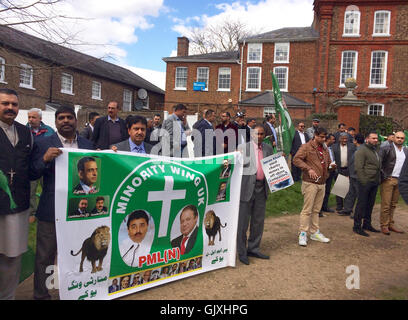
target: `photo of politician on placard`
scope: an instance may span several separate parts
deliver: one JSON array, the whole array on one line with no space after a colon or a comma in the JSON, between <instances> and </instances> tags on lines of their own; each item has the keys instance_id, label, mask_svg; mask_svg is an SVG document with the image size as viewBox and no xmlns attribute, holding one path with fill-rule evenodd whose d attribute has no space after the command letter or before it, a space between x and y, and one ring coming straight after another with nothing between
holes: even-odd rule
<instances>
[{"instance_id":1,"label":"photo of politician on placard","mask_svg":"<svg viewBox=\"0 0 408 320\"><path fill-rule=\"evenodd\" d=\"M154 239L154 230L155 228L153 219L150 216L145 210L135 210L124 220L120 227L118 239L119 239L119 248L122 259L129 267L139 267L139 257L148 255L150 252L152 243Z\"/></svg>"},{"instance_id":2,"label":"photo of politician on placard","mask_svg":"<svg viewBox=\"0 0 408 320\"><path fill-rule=\"evenodd\" d=\"M171 240L171 246L174 248L180 248L181 255L189 253L194 246L196 241L198 232L198 228L199 214L197 208L193 205L188 205L183 208L179 216L179 229L178 234L182 234Z\"/></svg>"},{"instance_id":3,"label":"photo of politician on placard","mask_svg":"<svg viewBox=\"0 0 408 320\"><path fill-rule=\"evenodd\" d=\"M93 157L87 156L79 159L77 163L77 170L78 176L74 176L73 179L73 194L79 195L90 194L96 194L99 190L99 186L98 179L100 168L100 161L97 157Z\"/></svg>"}]
</instances>

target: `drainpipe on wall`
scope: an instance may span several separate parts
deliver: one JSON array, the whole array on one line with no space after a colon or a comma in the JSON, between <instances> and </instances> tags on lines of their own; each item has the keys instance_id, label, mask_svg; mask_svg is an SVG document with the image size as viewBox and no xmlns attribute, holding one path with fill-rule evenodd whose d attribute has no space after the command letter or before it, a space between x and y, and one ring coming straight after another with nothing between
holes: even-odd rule
<instances>
[{"instance_id":1,"label":"drainpipe on wall","mask_svg":"<svg viewBox=\"0 0 408 320\"><path fill-rule=\"evenodd\" d=\"M241 50L241 62L237 62L241 65L240 76L240 84L239 97L239 101L237 102L241 102L242 94L242 80L243 64L243 52L245 44L245 40L244 39L243 44Z\"/></svg>"}]
</instances>

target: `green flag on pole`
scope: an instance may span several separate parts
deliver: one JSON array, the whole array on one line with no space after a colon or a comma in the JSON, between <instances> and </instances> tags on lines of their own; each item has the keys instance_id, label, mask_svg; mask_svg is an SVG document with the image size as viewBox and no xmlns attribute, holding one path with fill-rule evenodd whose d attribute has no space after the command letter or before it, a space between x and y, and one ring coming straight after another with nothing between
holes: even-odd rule
<instances>
[{"instance_id":1,"label":"green flag on pole","mask_svg":"<svg viewBox=\"0 0 408 320\"><path fill-rule=\"evenodd\" d=\"M295 133L295 129L289 113L284 100L280 92L279 86L276 77L272 71L271 73L272 79L276 113L280 115L281 122L280 127L281 127L282 141L282 148L285 155L289 155L291 149L293 138Z\"/></svg>"}]
</instances>

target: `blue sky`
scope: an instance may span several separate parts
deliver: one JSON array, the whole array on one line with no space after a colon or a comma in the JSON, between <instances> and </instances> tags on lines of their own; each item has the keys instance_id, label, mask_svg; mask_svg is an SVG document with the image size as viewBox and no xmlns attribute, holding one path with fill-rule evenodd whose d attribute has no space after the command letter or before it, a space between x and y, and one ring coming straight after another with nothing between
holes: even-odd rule
<instances>
[{"instance_id":1,"label":"blue sky","mask_svg":"<svg viewBox=\"0 0 408 320\"><path fill-rule=\"evenodd\" d=\"M66 16L82 18L77 20L62 21L62 28L71 32L82 44L72 48L130 69L141 76L164 89L165 75L166 66L162 58L174 55L177 48L177 36L187 36L192 27L207 28L218 24L227 19L239 20L244 22L250 29L265 32L285 27L297 27L310 26L313 19L313 0L202 0L196 1L184 0L64 0L53 7L55 11ZM34 0L18 0L29 3Z\"/></svg>"}]
</instances>

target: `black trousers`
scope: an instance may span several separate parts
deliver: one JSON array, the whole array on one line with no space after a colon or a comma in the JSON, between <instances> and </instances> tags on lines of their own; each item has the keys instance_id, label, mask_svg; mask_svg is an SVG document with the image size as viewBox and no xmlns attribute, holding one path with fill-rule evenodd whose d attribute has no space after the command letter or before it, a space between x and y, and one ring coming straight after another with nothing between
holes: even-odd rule
<instances>
[{"instance_id":1,"label":"black trousers","mask_svg":"<svg viewBox=\"0 0 408 320\"><path fill-rule=\"evenodd\" d=\"M343 210L345 206L345 199L339 196L336 196L336 210L339 211ZM338 174L342 174L341 175L349 177L349 171L347 167L343 168L338 168ZM336 180L337 178L337 176L339 175L336 175Z\"/></svg>"},{"instance_id":2,"label":"black trousers","mask_svg":"<svg viewBox=\"0 0 408 320\"><path fill-rule=\"evenodd\" d=\"M301 179L302 174L302 170L294 165L292 160L291 170L292 176L294 181L297 182L295 181L300 181Z\"/></svg>"},{"instance_id":3,"label":"black trousers","mask_svg":"<svg viewBox=\"0 0 408 320\"><path fill-rule=\"evenodd\" d=\"M358 198L355 210L354 219L354 228L359 230L362 226L367 227L371 226L371 216L376 197L377 192L378 188L378 184L376 183L370 182L363 186L359 181L358 183Z\"/></svg>"},{"instance_id":4,"label":"black trousers","mask_svg":"<svg viewBox=\"0 0 408 320\"><path fill-rule=\"evenodd\" d=\"M332 187L333 181L335 181L337 177L337 173L335 171L331 171L327 180L326 179L325 194L322 206L322 209L324 212L327 208L328 210L328 204L330 193Z\"/></svg>"}]
</instances>

